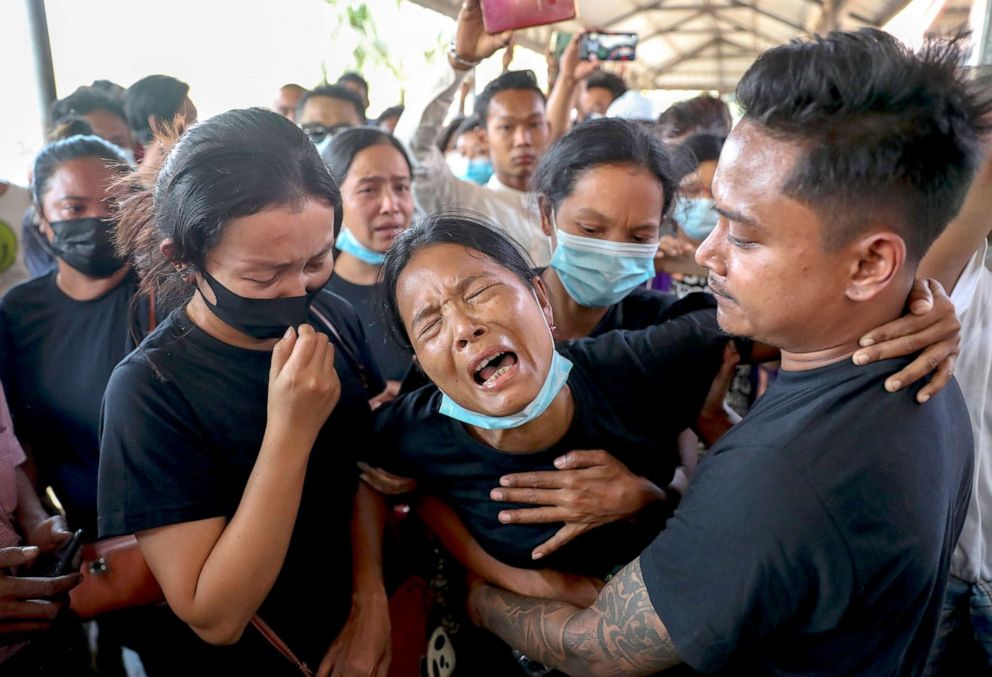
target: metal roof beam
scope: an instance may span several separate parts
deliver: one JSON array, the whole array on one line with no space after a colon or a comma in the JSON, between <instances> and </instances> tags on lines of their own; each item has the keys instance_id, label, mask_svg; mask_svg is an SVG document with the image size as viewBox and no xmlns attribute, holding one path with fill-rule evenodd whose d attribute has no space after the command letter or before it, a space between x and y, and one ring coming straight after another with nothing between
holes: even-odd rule
<instances>
[{"instance_id":1,"label":"metal roof beam","mask_svg":"<svg viewBox=\"0 0 992 677\"><path fill-rule=\"evenodd\" d=\"M718 19L735 27L743 30L773 45L781 45L789 39L785 39L777 38L768 34L750 27L730 16L720 13L715 13Z\"/></svg>"},{"instance_id":2,"label":"metal roof beam","mask_svg":"<svg viewBox=\"0 0 992 677\"><path fill-rule=\"evenodd\" d=\"M659 76L665 71L697 56L708 49L714 47L717 43L721 42L721 38L717 37L703 43L685 53L676 56L658 65L655 70L659 71Z\"/></svg>"},{"instance_id":3,"label":"metal roof beam","mask_svg":"<svg viewBox=\"0 0 992 677\"><path fill-rule=\"evenodd\" d=\"M876 22L869 20L872 23L877 26L883 26L905 8L909 4L911 0L904 0L895 7L890 9L888 13L883 16Z\"/></svg>"},{"instance_id":4,"label":"metal roof beam","mask_svg":"<svg viewBox=\"0 0 992 677\"><path fill-rule=\"evenodd\" d=\"M791 28L803 34L808 34L809 32L806 27L790 19L778 15L774 13L742 0L731 0L731 5L749 9L760 15L775 21Z\"/></svg>"},{"instance_id":5,"label":"metal roof beam","mask_svg":"<svg viewBox=\"0 0 992 677\"><path fill-rule=\"evenodd\" d=\"M733 91L733 87L724 89L717 85L716 81L694 78L668 83L655 82L654 87L658 89L716 91L722 94Z\"/></svg>"},{"instance_id":6,"label":"metal roof beam","mask_svg":"<svg viewBox=\"0 0 992 677\"><path fill-rule=\"evenodd\" d=\"M706 16L709 12L705 10L700 10L692 14L664 27L658 29L644 37L640 38L640 42L645 42L656 37L668 35L679 32L677 29L681 26Z\"/></svg>"},{"instance_id":7,"label":"metal roof beam","mask_svg":"<svg viewBox=\"0 0 992 677\"><path fill-rule=\"evenodd\" d=\"M642 12L656 9L662 5L665 0L656 0L656 1L648 3L644 5L639 5L628 11L623 12L622 14L607 21L601 28L607 29Z\"/></svg>"},{"instance_id":8,"label":"metal roof beam","mask_svg":"<svg viewBox=\"0 0 992 677\"><path fill-rule=\"evenodd\" d=\"M755 56L762 54L764 50L757 49L752 47L745 46L733 40L727 39L725 38L721 41L726 45L751 54Z\"/></svg>"},{"instance_id":9,"label":"metal roof beam","mask_svg":"<svg viewBox=\"0 0 992 677\"><path fill-rule=\"evenodd\" d=\"M674 34L688 35L695 34L737 33L752 33L747 29L736 27L732 27L728 29L724 28L708 27L710 28L668 28L660 29L651 35L652 38L657 35Z\"/></svg>"}]
</instances>

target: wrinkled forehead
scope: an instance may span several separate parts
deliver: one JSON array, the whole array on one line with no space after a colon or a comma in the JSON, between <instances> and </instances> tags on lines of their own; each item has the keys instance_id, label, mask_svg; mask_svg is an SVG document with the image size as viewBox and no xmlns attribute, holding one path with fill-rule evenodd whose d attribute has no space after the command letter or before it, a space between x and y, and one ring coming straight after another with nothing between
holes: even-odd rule
<instances>
[{"instance_id":1,"label":"wrinkled forehead","mask_svg":"<svg viewBox=\"0 0 992 677\"><path fill-rule=\"evenodd\" d=\"M441 303L445 300L463 292L473 283L488 280L505 284L510 288L517 289L522 293L526 292L524 283L512 272L481 252L458 244L443 243L424 246L412 256L398 277L395 291L397 304L404 321L407 325L422 307Z\"/></svg>"}]
</instances>

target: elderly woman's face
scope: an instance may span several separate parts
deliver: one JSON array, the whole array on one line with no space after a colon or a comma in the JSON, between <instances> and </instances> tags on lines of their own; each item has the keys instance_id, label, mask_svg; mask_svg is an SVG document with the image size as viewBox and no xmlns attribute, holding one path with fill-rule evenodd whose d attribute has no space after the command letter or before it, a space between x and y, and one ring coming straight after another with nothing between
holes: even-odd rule
<instances>
[{"instance_id":1,"label":"elderly woman's face","mask_svg":"<svg viewBox=\"0 0 992 677\"><path fill-rule=\"evenodd\" d=\"M519 412L536 398L549 372L553 349L550 325L552 321L550 305L543 286L533 290L513 273L479 252L455 244L438 244L421 249L410 260L399 277L396 289L399 310L419 362L426 374L440 389L461 406L487 415L504 416Z\"/></svg>"}]
</instances>

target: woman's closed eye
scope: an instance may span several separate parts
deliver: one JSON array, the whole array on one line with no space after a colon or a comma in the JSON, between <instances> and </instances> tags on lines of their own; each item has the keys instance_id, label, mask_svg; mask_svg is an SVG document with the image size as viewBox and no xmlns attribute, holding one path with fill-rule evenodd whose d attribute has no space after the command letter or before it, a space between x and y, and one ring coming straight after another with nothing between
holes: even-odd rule
<instances>
[{"instance_id":1,"label":"woman's closed eye","mask_svg":"<svg viewBox=\"0 0 992 677\"><path fill-rule=\"evenodd\" d=\"M272 285L280 276L276 274L266 279L262 277L258 276L254 277L249 276L245 276L244 279L260 287L264 287Z\"/></svg>"},{"instance_id":2,"label":"woman's closed eye","mask_svg":"<svg viewBox=\"0 0 992 677\"><path fill-rule=\"evenodd\" d=\"M465 300L478 302L485 300L488 294L486 293L494 290L499 286L499 283L489 283L482 287L469 293Z\"/></svg>"},{"instance_id":3,"label":"woman's closed eye","mask_svg":"<svg viewBox=\"0 0 992 677\"><path fill-rule=\"evenodd\" d=\"M433 317L422 322L421 327L417 335L418 339L422 340L429 338L429 334L433 333L440 325L440 317Z\"/></svg>"}]
</instances>

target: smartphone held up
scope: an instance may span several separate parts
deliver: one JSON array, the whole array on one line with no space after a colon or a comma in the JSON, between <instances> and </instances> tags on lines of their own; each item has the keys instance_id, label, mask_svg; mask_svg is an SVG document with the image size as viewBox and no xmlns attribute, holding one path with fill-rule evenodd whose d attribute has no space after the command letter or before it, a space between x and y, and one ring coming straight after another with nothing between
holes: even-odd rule
<instances>
[{"instance_id":1,"label":"smartphone held up","mask_svg":"<svg viewBox=\"0 0 992 677\"><path fill-rule=\"evenodd\" d=\"M480 0L484 27L487 33L494 34L506 31L550 24L573 19L577 16L575 0Z\"/></svg>"},{"instance_id":2,"label":"smartphone held up","mask_svg":"<svg viewBox=\"0 0 992 677\"><path fill-rule=\"evenodd\" d=\"M594 58L600 61L633 61L636 57L636 49L638 42L638 35L634 33L606 33L591 32L583 34L579 45L579 59L584 60L590 60Z\"/></svg>"}]
</instances>

